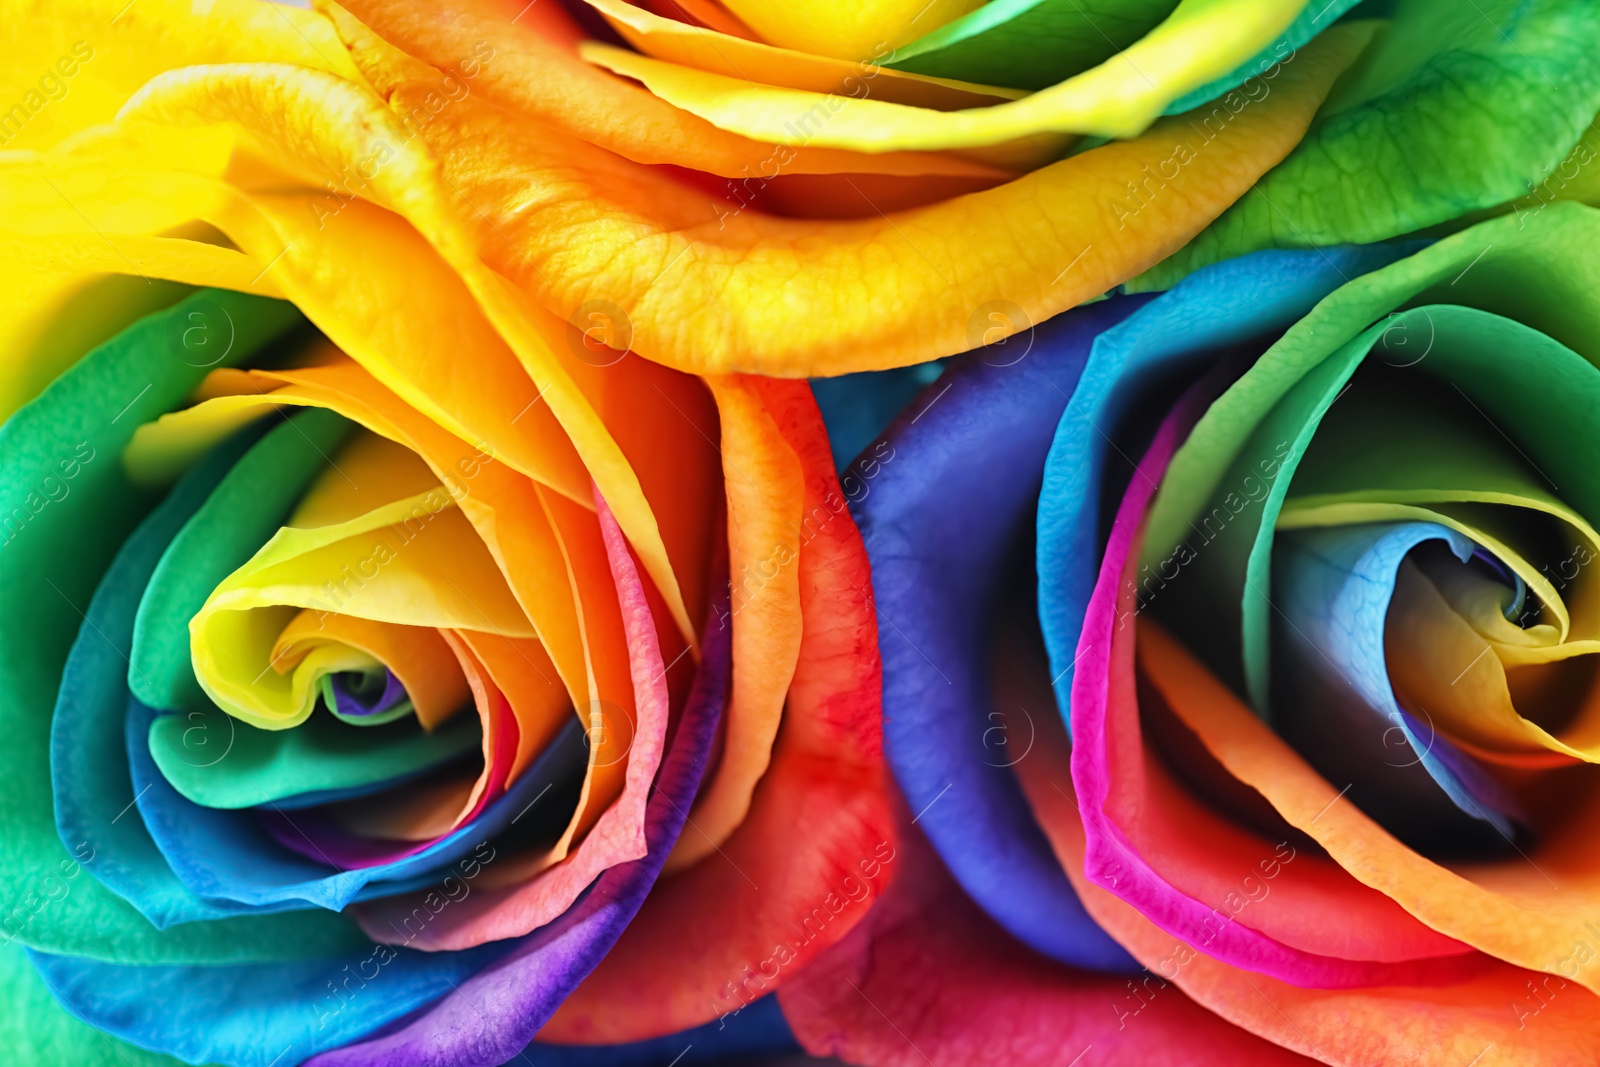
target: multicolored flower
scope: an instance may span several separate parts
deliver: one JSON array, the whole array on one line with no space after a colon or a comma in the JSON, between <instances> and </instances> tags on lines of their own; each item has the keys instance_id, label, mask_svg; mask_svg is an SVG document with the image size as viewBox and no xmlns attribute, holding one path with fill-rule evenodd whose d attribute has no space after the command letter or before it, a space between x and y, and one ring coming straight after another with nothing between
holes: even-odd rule
<instances>
[{"instance_id":1,"label":"multicolored flower","mask_svg":"<svg viewBox=\"0 0 1600 1067\"><path fill-rule=\"evenodd\" d=\"M1185 1055L1185 1062L1569 1063L1592 1057L1597 1033L1588 839L1594 794L1589 598L1594 435L1587 416L1600 386L1589 247L1600 232L1600 213L1564 204L1538 216L1489 221L1437 243L1260 253L1201 270L1161 297L1117 297L1046 324L1023 354L998 346L958 360L883 439L897 459L859 510L873 566L884 652L887 755L921 837L927 885L902 880L866 924L779 996L807 1046L863 1063L911 1063L922 1054L973 1063L997 1046L1030 1063L1092 1046L1129 1061ZM846 977L905 1031L902 1036L840 990Z\"/></svg>"}]
</instances>

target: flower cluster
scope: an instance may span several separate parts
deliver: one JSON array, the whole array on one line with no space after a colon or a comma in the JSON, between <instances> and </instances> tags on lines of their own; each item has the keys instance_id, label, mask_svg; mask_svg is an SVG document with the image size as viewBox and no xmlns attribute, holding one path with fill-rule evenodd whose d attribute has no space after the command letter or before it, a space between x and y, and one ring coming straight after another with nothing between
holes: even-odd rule
<instances>
[{"instance_id":1,"label":"flower cluster","mask_svg":"<svg viewBox=\"0 0 1600 1067\"><path fill-rule=\"evenodd\" d=\"M1600 869L1587 838L1600 804L1600 577L1600 258L1600 9L1585 0L456 0L315 0L310 10L258 0L26 0L5 24L0 98L0 341L0 943L6 1045L17 1064L464 1067L710 1063L807 1053L862 1064L1570 1064L1600 1059Z\"/></svg>"}]
</instances>

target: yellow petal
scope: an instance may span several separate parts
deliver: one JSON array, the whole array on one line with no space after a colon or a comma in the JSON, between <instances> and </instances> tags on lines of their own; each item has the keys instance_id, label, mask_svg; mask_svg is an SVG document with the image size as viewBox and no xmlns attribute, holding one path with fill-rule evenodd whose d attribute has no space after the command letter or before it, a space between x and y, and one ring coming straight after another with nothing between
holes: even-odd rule
<instances>
[{"instance_id":1,"label":"yellow petal","mask_svg":"<svg viewBox=\"0 0 1600 1067\"><path fill-rule=\"evenodd\" d=\"M298 501L286 525L303 528L326 526L350 521L386 505L439 488L441 484L426 464L414 451L369 431L356 431L331 461L337 466L323 473ZM231 379L236 382L248 376L231 371L215 373L210 377Z\"/></svg>"},{"instance_id":2,"label":"yellow petal","mask_svg":"<svg viewBox=\"0 0 1600 1067\"><path fill-rule=\"evenodd\" d=\"M622 157L644 164L665 164L735 179L766 172L775 153L772 145L723 131L625 80L595 68L576 54L584 33L553 4L511 5L500 0L455 0L448 20L435 17L426 7L399 0L354 0L346 5L359 22L326 0L318 0L350 44L352 56L369 78L393 58L385 53L397 50L450 75L431 99L420 97L398 109L411 125L422 130L466 100L486 100L518 117L562 129ZM782 168L792 174L932 174L994 176L1000 173L992 166L941 154L903 153L874 156L809 146L795 149Z\"/></svg>"},{"instance_id":3,"label":"yellow petal","mask_svg":"<svg viewBox=\"0 0 1600 1067\"><path fill-rule=\"evenodd\" d=\"M1266 99L1201 129L1179 119L1164 120L1138 139L1102 146L989 190L921 208L845 222L796 221L741 211L592 145L464 98L419 131L442 164L443 179L480 212L476 243L488 263L563 317L592 301L605 300L628 315L637 352L680 369L708 374L744 371L779 376L811 376L903 365L972 348L974 320L990 329L989 311L1005 307L1016 331L1098 295L1179 248L1296 144L1333 80L1363 47L1373 29L1369 23L1332 27L1283 67ZM434 91L427 81L381 84L401 110Z\"/></svg>"},{"instance_id":4,"label":"yellow petal","mask_svg":"<svg viewBox=\"0 0 1600 1067\"><path fill-rule=\"evenodd\" d=\"M62 243L59 256L52 239L0 237L0 351L7 353L0 363L0 422L36 396L74 361L142 316L174 303L185 292L181 286L135 277L108 277L104 272L117 270L122 263L108 246L92 236L76 236ZM156 277L170 277L158 270Z\"/></svg>"},{"instance_id":5,"label":"yellow petal","mask_svg":"<svg viewBox=\"0 0 1600 1067\"><path fill-rule=\"evenodd\" d=\"M210 72L204 79L165 76L150 83L122 112L126 123L229 128L268 157L330 181L341 172L363 174L362 195L405 215L416 231L357 198L346 201L329 217L309 209L311 197L287 195L227 198L217 226L264 261L285 294L335 341L413 405L461 436L500 449L528 441L515 422L546 407L556 422L519 456L530 465L562 458L554 424L564 430L661 593L680 632L692 643L694 630L658 525L631 466L578 380L601 392L602 371L569 348L568 323L540 310L479 258L458 218L473 201L445 192L434 164L379 101L363 90L314 71L242 66ZM474 360L441 358L442 352L457 350L462 327L477 329L472 302L486 319ZM440 330L421 346L405 343L423 310L436 310ZM370 275L383 298L351 302L352 264L358 275ZM500 355L508 346L524 370L520 379ZM462 425L466 412L480 417L479 428ZM576 499L569 466L563 490ZM380 330L392 347L374 344L372 333ZM468 315L458 326L449 319L449 310ZM519 412L507 397L528 398ZM404 319L391 313L395 306L409 309ZM506 253L518 254L502 234Z\"/></svg>"},{"instance_id":6,"label":"yellow petal","mask_svg":"<svg viewBox=\"0 0 1600 1067\"><path fill-rule=\"evenodd\" d=\"M441 486L385 506L347 522L312 529L284 528L214 590L190 625L195 672L203 689L225 710L252 725L271 730L299 724L313 711L320 674L307 658L286 676L267 669L282 630L301 608L392 623L440 628L485 629L517 638L537 635L478 535Z\"/></svg>"},{"instance_id":7,"label":"yellow petal","mask_svg":"<svg viewBox=\"0 0 1600 1067\"><path fill-rule=\"evenodd\" d=\"M387 160L364 190L407 207L455 256L455 273L410 225L348 192L247 196L226 185L182 174L122 175L118 202L95 198L88 147L65 173L91 186L70 206L57 206L49 221L60 226L116 230L132 185L144 198L132 201L135 221L152 225L189 204L249 251L308 317L417 408L452 432L577 499L590 503L588 478L599 484L684 634L692 637L687 610L655 519L635 474L590 398L617 392L603 366L589 365L570 348L566 325L529 304L464 249L427 158L405 148L406 138L376 101L355 88L318 75L281 68L233 68L207 84L176 77L163 83L179 100L168 100L155 85L129 110L142 115L191 104L220 124L241 120L240 135L258 143L276 133L280 139L260 152L305 170L335 173ZM690 467L705 466L695 428L679 426L669 404L658 413L651 448L663 458L692 448ZM299 84L304 111L288 118L266 101L287 82ZM28 174L5 172L8 200L31 189ZM342 122L319 120L319 108L333 112ZM473 277L477 296L461 283L462 273ZM471 361L452 358L462 348L475 353ZM396 305L408 308L404 318L391 313ZM308 131L298 138L283 125Z\"/></svg>"},{"instance_id":8,"label":"yellow petal","mask_svg":"<svg viewBox=\"0 0 1600 1067\"><path fill-rule=\"evenodd\" d=\"M249 371L240 395L220 396L163 417L137 432L152 437L170 433L192 441L196 437L186 423L218 424L214 411L246 406L265 411L282 404L326 407L418 453L429 465L450 496L474 524L538 631L576 705L594 699L578 614L573 606L563 556L532 484L491 457L477 452L414 411L347 359L315 366L272 373Z\"/></svg>"},{"instance_id":9,"label":"yellow petal","mask_svg":"<svg viewBox=\"0 0 1600 1067\"><path fill-rule=\"evenodd\" d=\"M866 154L863 159L898 148L900 140L926 140L925 148L936 151L957 150L962 157L998 168L1023 171L1055 160L1072 144L1066 132L1034 123L1010 121L1010 112L982 101L968 102L960 111L939 111L875 99L873 81L884 68L869 66L841 79L840 91L793 89L663 61L591 40L580 45L579 54L590 63L638 81L658 97L719 127L798 151L814 143Z\"/></svg>"},{"instance_id":10,"label":"yellow petal","mask_svg":"<svg viewBox=\"0 0 1600 1067\"><path fill-rule=\"evenodd\" d=\"M722 0L727 8L766 40L789 48L847 59L858 59L873 55L883 55L982 5L983 0Z\"/></svg>"},{"instance_id":11,"label":"yellow petal","mask_svg":"<svg viewBox=\"0 0 1600 1067\"><path fill-rule=\"evenodd\" d=\"M641 56L593 42L580 49L584 57L641 82L656 95L722 129L759 140L788 145L814 145L866 152L950 150L997 145L1043 134L1084 134L1127 138L1143 132L1175 99L1232 71L1270 45L1305 7L1303 0L1186 0L1149 35L1099 66L1052 87L1008 103L946 112L894 103L866 91L848 96L783 88ZM1235 93L1271 93L1270 81L1254 80ZM1297 59L1287 48L1282 57L1287 64Z\"/></svg>"},{"instance_id":12,"label":"yellow petal","mask_svg":"<svg viewBox=\"0 0 1600 1067\"><path fill-rule=\"evenodd\" d=\"M869 92L875 98L913 106L943 110L986 106L1027 95L1023 90L978 85L890 69L767 44L658 16L625 0L586 0L589 6L602 13L613 28L638 51L656 59L730 77L815 92L854 95Z\"/></svg>"},{"instance_id":13,"label":"yellow petal","mask_svg":"<svg viewBox=\"0 0 1600 1067\"><path fill-rule=\"evenodd\" d=\"M427 729L433 729L462 709L471 696L457 659L437 630L421 627L386 624L350 615L302 611L282 630L272 654L273 663L295 667L305 655L323 644L338 643L360 650L392 671L404 686L420 723Z\"/></svg>"},{"instance_id":14,"label":"yellow petal","mask_svg":"<svg viewBox=\"0 0 1600 1067\"><path fill-rule=\"evenodd\" d=\"M295 64L358 80L359 76L328 19L294 7L243 0L136 0L21 0L8 6L0 27L0 53L9 58L0 74L0 97L10 109L0 114L0 149L37 148L53 144L80 130L110 121L126 100L151 77L176 67L250 60Z\"/></svg>"}]
</instances>

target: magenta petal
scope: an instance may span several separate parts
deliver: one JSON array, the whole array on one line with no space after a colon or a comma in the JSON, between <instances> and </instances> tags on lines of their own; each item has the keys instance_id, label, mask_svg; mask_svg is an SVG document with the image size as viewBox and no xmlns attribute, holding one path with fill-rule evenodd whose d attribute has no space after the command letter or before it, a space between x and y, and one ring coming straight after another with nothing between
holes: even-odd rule
<instances>
[{"instance_id":1,"label":"magenta petal","mask_svg":"<svg viewBox=\"0 0 1600 1067\"><path fill-rule=\"evenodd\" d=\"M1390 963L1338 958L1298 949L1240 922L1212 923L1213 908L1175 887L1140 854L1137 845L1104 810L1111 787L1111 733L1108 708L1115 672L1131 670L1131 634L1125 632L1137 610L1129 601L1133 591L1124 572L1128 557L1137 553L1147 509L1173 455L1216 390L1204 380L1189 390L1161 425L1128 486L1111 527L1098 578L1085 615L1071 692L1072 774L1085 832L1085 876L1138 909L1148 920L1191 944L1201 930L1205 954L1239 968L1309 988L1352 988L1390 984L1423 984L1452 980L1481 966L1477 956Z\"/></svg>"}]
</instances>

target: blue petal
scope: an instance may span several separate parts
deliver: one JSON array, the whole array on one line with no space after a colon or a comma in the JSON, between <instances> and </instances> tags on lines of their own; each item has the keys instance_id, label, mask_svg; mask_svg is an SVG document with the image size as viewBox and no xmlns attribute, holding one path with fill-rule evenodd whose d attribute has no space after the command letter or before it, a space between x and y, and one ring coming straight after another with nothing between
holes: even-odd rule
<instances>
[{"instance_id":1,"label":"blue petal","mask_svg":"<svg viewBox=\"0 0 1600 1067\"><path fill-rule=\"evenodd\" d=\"M126 730L127 748L138 808L157 846L180 881L199 895L266 907L314 905L337 911L354 901L403 892L436 882L439 869L468 855L478 844L503 832L520 813L548 790L551 802L567 793L585 768L585 734L575 717L539 755L503 796L489 805L479 817L420 852L395 862L342 871L292 852L279 845L264 828L256 811L205 808L182 797L161 774L148 748L149 725L157 713L130 697Z\"/></svg>"},{"instance_id":2,"label":"blue petal","mask_svg":"<svg viewBox=\"0 0 1600 1067\"><path fill-rule=\"evenodd\" d=\"M1172 381L1193 378L1239 346L1256 350L1308 313L1316 303L1355 276L1377 269L1416 251L1415 243L1296 251L1267 251L1218 264L1193 275L1097 339L1072 399L1058 425L1046 465L1038 515L1039 611L1062 712L1070 707L1072 668L1085 611L1100 565L1100 496L1111 433L1134 411L1143 395Z\"/></svg>"},{"instance_id":3,"label":"blue petal","mask_svg":"<svg viewBox=\"0 0 1600 1067\"><path fill-rule=\"evenodd\" d=\"M984 626L1005 552L1028 519L1050 437L1096 335L1147 302L1147 298L1117 298L1062 315L1034 331L1026 356L1017 360L1015 337L1003 361L964 356L911 405L873 453L877 473L851 493L872 566L884 675L885 748L891 768L921 828L967 893L1013 935L1053 959L1096 969L1134 969L1133 959L1086 915L1030 810L1013 771L983 743L991 721Z\"/></svg>"},{"instance_id":4,"label":"blue petal","mask_svg":"<svg viewBox=\"0 0 1600 1067\"><path fill-rule=\"evenodd\" d=\"M187 889L173 874L132 807L135 795L120 727L128 696L128 665L136 610L156 563L174 535L261 432L265 425L228 440L190 470L126 541L96 591L66 665L51 727L51 765L57 829L65 846L81 857L89 872L161 928L176 922L220 917L258 909L227 900L207 900Z\"/></svg>"},{"instance_id":5,"label":"blue petal","mask_svg":"<svg viewBox=\"0 0 1600 1067\"><path fill-rule=\"evenodd\" d=\"M513 1060L507 1067L530 1062L538 1067L659 1067L666 1064L688 1065L707 1063L753 1063L752 1058L798 1053L800 1049L780 1009L776 995L768 995L725 1017L696 1028L635 1043L601 1046L571 1046L534 1043L527 1047L524 1059Z\"/></svg>"},{"instance_id":6,"label":"blue petal","mask_svg":"<svg viewBox=\"0 0 1600 1067\"><path fill-rule=\"evenodd\" d=\"M225 967L121 965L29 951L30 958L66 1010L87 1023L143 1047L163 1051L192 1064L223 1063L238 1067L284 1067L316 1052L344 1045L445 995L508 949L503 942L461 952L433 953L374 945L331 959Z\"/></svg>"},{"instance_id":7,"label":"blue petal","mask_svg":"<svg viewBox=\"0 0 1600 1067\"><path fill-rule=\"evenodd\" d=\"M714 628L651 796L646 827L647 855L608 869L564 915L527 936L460 951L428 953L369 943L355 950L331 951L325 960L238 966L139 966L112 964L30 951L30 958L51 990L72 1015L124 1040L195 1063L219 1063L237 1067L287 1067L310 1058L320 1064L390 1065L400 1063L479 1067L502 1062L522 1048L613 944L649 892L679 831L709 761L728 686L729 639L716 640ZM459 864L459 880L467 884L494 855ZM423 902L431 914L443 913L451 898ZM713 619L726 614L726 594L709 608Z\"/></svg>"},{"instance_id":8,"label":"blue petal","mask_svg":"<svg viewBox=\"0 0 1600 1067\"><path fill-rule=\"evenodd\" d=\"M1463 563L1475 552L1472 540L1435 523L1409 522L1310 529L1281 533L1274 559L1274 581L1287 624L1280 643L1287 662L1284 681L1291 699L1274 701L1274 726L1328 778L1349 781L1351 801L1369 813L1403 813L1409 825L1443 830L1462 814L1489 823L1509 840L1515 829L1505 812L1515 810L1514 802L1470 757L1399 709L1389 678L1384 647L1385 622L1401 561L1414 547L1431 540L1444 541ZM1415 834L1421 841L1438 840L1439 832Z\"/></svg>"},{"instance_id":9,"label":"blue petal","mask_svg":"<svg viewBox=\"0 0 1600 1067\"><path fill-rule=\"evenodd\" d=\"M842 470L868 445L875 441L898 412L925 386L937 377L942 363L936 361L902 368L865 372L811 380L812 391L828 432L836 468Z\"/></svg>"}]
</instances>

